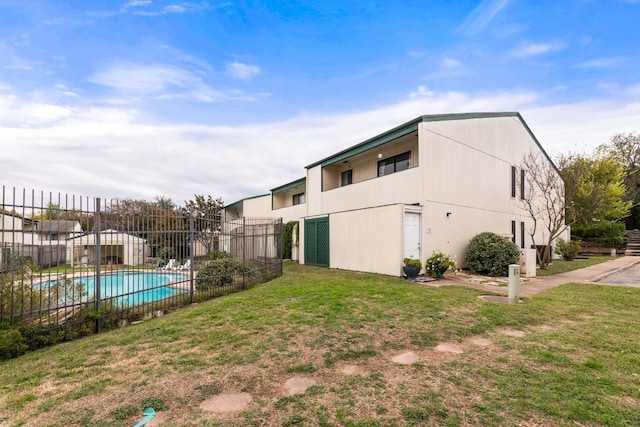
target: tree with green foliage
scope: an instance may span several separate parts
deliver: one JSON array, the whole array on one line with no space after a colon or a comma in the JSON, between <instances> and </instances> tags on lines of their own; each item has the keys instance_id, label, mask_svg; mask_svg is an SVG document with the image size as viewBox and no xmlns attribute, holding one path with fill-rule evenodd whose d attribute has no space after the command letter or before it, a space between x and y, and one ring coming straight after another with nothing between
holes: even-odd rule
<instances>
[{"instance_id":1,"label":"tree with green foliage","mask_svg":"<svg viewBox=\"0 0 640 427\"><path fill-rule=\"evenodd\" d=\"M184 213L193 217L194 219L195 239L206 248L208 254L217 248L215 248L215 238L216 234L220 229L220 221L221 223L220 213L224 206L224 204L221 198L214 199L211 195L206 196L202 195L194 195L194 200L185 201Z\"/></svg>"},{"instance_id":2,"label":"tree with green foliage","mask_svg":"<svg viewBox=\"0 0 640 427\"><path fill-rule=\"evenodd\" d=\"M579 154L567 154L558 158L558 166L565 185L565 199L575 215L575 223L581 225L587 225L600 221L618 221L628 216L632 203L626 199L627 189L624 183L625 173L622 165L618 159L612 156L598 155L591 157Z\"/></svg>"},{"instance_id":3,"label":"tree with green foliage","mask_svg":"<svg viewBox=\"0 0 640 427\"><path fill-rule=\"evenodd\" d=\"M622 166L624 173L624 183L626 187L626 193L625 200L632 203L630 214L625 221L628 229L640 228L640 134L636 133L618 133L612 137L610 143L601 145L598 149L598 154L616 159Z\"/></svg>"},{"instance_id":4,"label":"tree with green foliage","mask_svg":"<svg viewBox=\"0 0 640 427\"><path fill-rule=\"evenodd\" d=\"M163 196L156 196L153 201L152 204L161 209L163 209L167 211L171 211L175 210L177 206L176 205L172 200L171 198Z\"/></svg>"},{"instance_id":5,"label":"tree with green foliage","mask_svg":"<svg viewBox=\"0 0 640 427\"><path fill-rule=\"evenodd\" d=\"M101 230L111 229L134 235L146 239L151 246L157 249L167 247L173 248L178 255L184 256L188 246L188 235L189 227L188 218L181 212L171 209L160 207L155 203L143 200L124 199L113 201L105 207L104 213L101 214Z\"/></svg>"},{"instance_id":6,"label":"tree with green foliage","mask_svg":"<svg viewBox=\"0 0 640 427\"><path fill-rule=\"evenodd\" d=\"M40 214L33 216L33 219L42 220L57 220L62 219L63 220L60 205L52 202L48 202L46 207L42 210Z\"/></svg>"}]
</instances>

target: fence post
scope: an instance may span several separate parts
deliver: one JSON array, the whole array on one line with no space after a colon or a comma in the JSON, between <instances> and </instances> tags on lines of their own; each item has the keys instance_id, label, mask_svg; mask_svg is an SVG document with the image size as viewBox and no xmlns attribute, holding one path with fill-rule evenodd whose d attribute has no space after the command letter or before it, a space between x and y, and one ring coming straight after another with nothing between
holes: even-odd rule
<instances>
[{"instance_id":1,"label":"fence post","mask_svg":"<svg viewBox=\"0 0 640 427\"><path fill-rule=\"evenodd\" d=\"M243 230L242 237L242 243L243 253L242 266L243 264L242 273L242 288L245 289L246 267L246 254L247 236L246 221L246 217L243 216L242 223L242 232Z\"/></svg>"},{"instance_id":2,"label":"fence post","mask_svg":"<svg viewBox=\"0 0 640 427\"><path fill-rule=\"evenodd\" d=\"M192 304L195 302L194 295L194 262L195 240L195 235L194 216L197 212L193 209L189 209L189 222L190 240L189 244L190 260L190 267L189 271L190 283L190 301Z\"/></svg>"},{"instance_id":3,"label":"fence post","mask_svg":"<svg viewBox=\"0 0 640 427\"><path fill-rule=\"evenodd\" d=\"M95 287L94 291L95 301L95 309L98 314L95 320L95 333L101 333L101 317L99 314L101 307L101 226L100 222L101 200L100 198L96 198L94 218L95 217L94 229L95 237L95 251L94 249L95 257L94 263L95 269Z\"/></svg>"}]
</instances>

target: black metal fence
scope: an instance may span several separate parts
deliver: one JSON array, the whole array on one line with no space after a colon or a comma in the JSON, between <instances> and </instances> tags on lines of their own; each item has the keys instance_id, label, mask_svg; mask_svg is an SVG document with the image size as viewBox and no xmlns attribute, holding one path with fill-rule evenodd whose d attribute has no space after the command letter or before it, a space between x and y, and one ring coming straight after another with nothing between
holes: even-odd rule
<instances>
[{"instance_id":1,"label":"black metal fence","mask_svg":"<svg viewBox=\"0 0 640 427\"><path fill-rule=\"evenodd\" d=\"M160 203L131 200L115 200L103 204L103 199L57 195L3 189L0 201L0 334L10 330L17 341L16 346L34 348L161 315L178 307L244 289L282 275L282 224L279 218L238 218L229 221L219 213L165 206ZM10 350L0 348L0 354Z\"/></svg>"}]
</instances>

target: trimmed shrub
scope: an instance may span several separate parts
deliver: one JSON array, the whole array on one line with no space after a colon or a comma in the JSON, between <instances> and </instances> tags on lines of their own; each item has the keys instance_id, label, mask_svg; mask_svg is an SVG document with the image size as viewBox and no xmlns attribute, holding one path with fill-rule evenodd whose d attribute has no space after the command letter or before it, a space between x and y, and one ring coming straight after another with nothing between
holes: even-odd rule
<instances>
[{"instance_id":1,"label":"trimmed shrub","mask_svg":"<svg viewBox=\"0 0 640 427\"><path fill-rule=\"evenodd\" d=\"M494 277L508 275L508 266L518 262L520 255L519 247L514 243L492 232L483 232L472 238L468 247L465 259L465 264L470 271L475 274L485 274Z\"/></svg>"},{"instance_id":2,"label":"trimmed shrub","mask_svg":"<svg viewBox=\"0 0 640 427\"><path fill-rule=\"evenodd\" d=\"M588 225L573 225L571 228L571 235L583 240L588 239L594 239L599 244L605 246L609 246L611 243L612 227L610 222L600 222L600 223ZM624 236L626 232L626 225L622 222L617 222L613 224L613 240L615 245L619 245L623 243Z\"/></svg>"},{"instance_id":3,"label":"trimmed shrub","mask_svg":"<svg viewBox=\"0 0 640 427\"><path fill-rule=\"evenodd\" d=\"M204 264L198 272L195 284L196 290L203 291L218 287L224 286L233 282L233 276L242 271L242 261L238 258L227 256L222 258L211 260Z\"/></svg>"},{"instance_id":4,"label":"trimmed shrub","mask_svg":"<svg viewBox=\"0 0 640 427\"><path fill-rule=\"evenodd\" d=\"M211 254L210 258L213 260L224 259L230 257L230 255L228 252L222 251L212 251Z\"/></svg>"},{"instance_id":5,"label":"trimmed shrub","mask_svg":"<svg viewBox=\"0 0 640 427\"><path fill-rule=\"evenodd\" d=\"M571 261L577 256L580 250L581 246L581 242L577 240L572 240L566 241L561 238L559 238L556 245L556 251L564 260Z\"/></svg>"},{"instance_id":6,"label":"trimmed shrub","mask_svg":"<svg viewBox=\"0 0 640 427\"><path fill-rule=\"evenodd\" d=\"M5 360L22 355L28 350L28 347L25 343L25 339L19 330L12 328L10 329L0 330L0 360Z\"/></svg>"}]
</instances>

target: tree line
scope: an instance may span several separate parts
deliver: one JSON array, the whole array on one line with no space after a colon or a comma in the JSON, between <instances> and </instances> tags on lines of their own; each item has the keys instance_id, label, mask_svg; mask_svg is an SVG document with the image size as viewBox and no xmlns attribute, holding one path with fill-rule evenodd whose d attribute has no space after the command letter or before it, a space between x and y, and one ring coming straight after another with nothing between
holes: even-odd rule
<instances>
[{"instance_id":1,"label":"tree line","mask_svg":"<svg viewBox=\"0 0 640 427\"><path fill-rule=\"evenodd\" d=\"M593 226L600 222L624 222L627 229L640 229L640 134L628 133L618 133L611 138L610 142L600 145L592 154L572 153L559 156L556 162L560 173L564 181L567 216L567 221L578 226Z\"/></svg>"},{"instance_id":2,"label":"tree line","mask_svg":"<svg viewBox=\"0 0 640 427\"><path fill-rule=\"evenodd\" d=\"M220 214L224 206L222 199L203 195L194 195L193 199L186 201L184 206L179 207L170 198L163 196L156 196L152 201L131 199L119 199L110 201L98 212L87 210L61 208L59 204L51 202L38 214L32 217L38 220L62 220L79 221L84 232L96 231L97 214L99 215L100 231L113 230L130 234L145 239L158 256L173 257L186 257L188 253L188 242L191 218L193 218L193 230L196 238L210 253L214 248L214 233L219 230L221 221Z\"/></svg>"}]
</instances>

